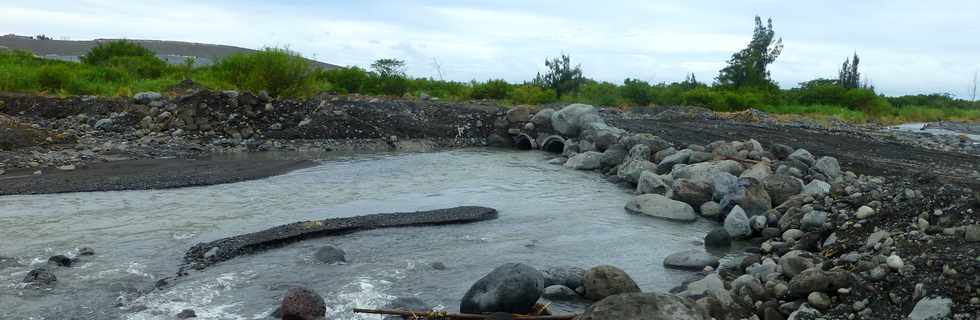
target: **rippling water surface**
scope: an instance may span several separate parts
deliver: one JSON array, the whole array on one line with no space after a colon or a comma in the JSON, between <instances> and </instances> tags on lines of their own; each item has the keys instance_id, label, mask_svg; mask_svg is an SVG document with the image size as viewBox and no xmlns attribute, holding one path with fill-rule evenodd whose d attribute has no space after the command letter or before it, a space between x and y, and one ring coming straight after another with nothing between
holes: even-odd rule
<instances>
[{"instance_id":1,"label":"rippling water surface","mask_svg":"<svg viewBox=\"0 0 980 320\"><path fill-rule=\"evenodd\" d=\"M586 267L608 263L625 269L644 290L666 290L680 282L688 273L662 269L661 260L671 252L700 247L698 242L712 225L708 223L682 224L627 214L622 207L630 197L626 189L604 181L599 174L569 170L547 163L548 154L477 149L429 153L353 156L322 160L322 165L267 179L214 186L165 190L81 193L0 197L0 256L14 257L17 263L0 265L0 319L171 319L183 309L194 309L201 319L266 319L288 287L300 285L315 289L327 300L329 319L378 319L349 313L352 307L380 307L397 296L412 296L453 311L470 285L495 267L505 262L522 262L541 267L564 265ZM463 205L481 205L499 209L500 219L464 225L384 229L310 240L254 255L240 257L183 278L164 290L150 290L156 280L173 275L185 250L194 244L301 220L442 208ZM39 290L18 284L33 266L42 266L49 255L74 254L77 247L94 247L97 255L82 257L77 267L53 269L59 280L51 290ZM318 264L311 255L323 245L332 245L346 250L348 263L337 265ZM431 269L432 261L447 264L447 270Z\"/></svg>"}]
</instances>

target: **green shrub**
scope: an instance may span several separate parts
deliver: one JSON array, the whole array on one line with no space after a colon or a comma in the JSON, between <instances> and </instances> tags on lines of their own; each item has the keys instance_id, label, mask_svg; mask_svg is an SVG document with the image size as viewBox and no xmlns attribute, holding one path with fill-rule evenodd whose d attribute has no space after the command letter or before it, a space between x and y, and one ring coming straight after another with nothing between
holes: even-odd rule
<instances>
[{"instance_id":1,"label":"green shrub","mask_svg":"<svg viewBox=\"0 0 980 320\"><path fill-rule=\"evenodd\" d=\"M572 96L570 93L570 97L573 102L580 102L600 106L617 106L621 105L621 99L619 89L615 84L607 82L598 82L589 80L582 84L579 88Z\"/></svg>"},{"instance_id":2,"label":"green shrub","mask_svg":"<svg viewBox=\"0 0 980 320\"><path fill-rule=\"evenodd\" d=\"M531 104L533 105L550 103L556 100L555 93L551 90L547 90L537 85L526 84L513 87L509 94L509 99L516 104Z\"/></svg>"},{"instance_id":3,"label":"green shrub","mask_svg":"<svg viewBox=\"0 0 980 320\"><path fill-rule=\"evenodd\" d=\"M366 70L356 67L347 67L328 70L322 72L320 77L332 84L334 89L340 93L361 93L364 85L368 82L369 76L368 72Z\"/></svg>"},{"instance_id":4,"label":"green shrub","mask_svg":"<svg viewBox=\"0 0 980 320\"><path fill-rule=\"evenodd\" d=\"M101 65L105 64L115 57L149 57L156 58L153 52L139 44L128 40L118 40L116 41L102 42L81 57L81 61L86 64L95 65Z\"/></svg>"},{"instance_id":5,"label":"green shrub","mask_svg":"<svg viewBox=\"0 0 980 320\"><path fill-rule=\"evenodd\" d=\"M163 61L155 57L149 56L119 56L110 58L105 64L109 67L129 74L136 78L158 78L164 75L169 66Z\"/></svg>"},{"instance_id":6,"label":"green shrub","mask_svg":"<svg viewBox=\"0 0 980 320\"><path fill-rule=\"evenodd\" d=\"M392 96L403 96L408 92L409 86L409 81L405 76L397 75L378 75L372 74L371 77L374 89L368 92L374 94L380 94Z\"/></svg>"},{"instance_id":7,"label":"green shrub","mask_svg":"<svg viewBox=\"0 0 980 320\"><path fill-rule=\"evenodd\" d=\"M42 66L37 72L37 79L38 83L42 89L56 91L65 89L74 81L74 75L69 68L69 67L63 64L51 64Z\"/></svg>"},{"instance_id":8,"label":"green shrub","mask_svg":"<svg viewBox=\"0 0 980 320\"><path fill-rule=\"evenodd\" d=\"M308 61L296 53L284 49L274 48L268 48L254 53L239 53L228 56L221 60L212 67L212 71L219 80L230 84L239 89L256 92L264 90L276 97L288 97L293 98L309 96L315 93L319 87L316 82L315 69Z\"/></svg>"},{"instance_id":9,"label":"green shrub","mask_svg":"<svg viewBox=\"0 0 980 320\"><path fill-rule=\"evenodd\" d=\"M492 79L485 82L481 83L475 81L471 82L472 91L469 96L473 99L490 99L501 100L507 98L510 90L510 84L501 79Z\"/></svg>"},{"instance_id":10,"label":"green shrub","mask_svg":"<svg viewBox=\"0 0 980 320\"><path fill-rule=\"evenodd\" d=\"M705 107L715 111L730 111L726 100L724 96L718 92L707 88L696 88L696 89L685 92L682 95L683 100L686 105Z\"/></svg>"},{"instance_id":11,"label":"green shrub","mask_svg":"<svg viewBox=\"0 0 980 320\"><path fill-rule=\"evenodd\" d=\"M621 96L629 103L639 106L646 106L653 102L654 97L651 86L647 82L640 80L626 78L621 89Z\"/></svg>"},{"instance_id":12,"label":"green shrub","mask_svg":"<svg viewBox=\"0 0 980 320\"><path fill-rule=\"evenodd\" d=\"M844 97L848 90L837 84L831 80L816 80L804 83L799 88L795 90L796 98L799 103L804 104L843 105L845 101Z\"/></svg>"},{"instance_id":13,"label":"green shrub","mask_svg":"<svg viewBox=\"0 0 980 320\"><path fill-rule=\"evenodd\" d=\"M895 114L896 110L887 100L877 95L871 90L859 88L847 90L843 97L844 105L855 110L861 110L873 116L879 116Z\"/></svg>"}]
</instances>

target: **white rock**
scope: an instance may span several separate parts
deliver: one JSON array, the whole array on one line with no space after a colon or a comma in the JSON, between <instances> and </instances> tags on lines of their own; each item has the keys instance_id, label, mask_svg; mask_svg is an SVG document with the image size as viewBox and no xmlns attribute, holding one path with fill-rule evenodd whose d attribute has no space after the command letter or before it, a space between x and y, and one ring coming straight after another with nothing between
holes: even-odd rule
<instances>
[{"instance_id":1,"label":"white rock","mask_svg":"<svg viewBox=\"0 0 980 320\"><path fill-rule=\"evenodd\" d=\"M876 214L875 210L872 208L868 206L863 206L858 209L856 213L856 217L859 219L865 219L872 216Z\"/></svg>"},{"instance_id":2,"label":"white rock","mask_svg":"<svg viewBox=\"0 0 980 320\"><path fill-rule=\"evenodd\" d=\"M891 268L895 270L897 270L901 269L904 265L904 263L902 259L898 255L892 254L886 260L886 264Z\"/></svg>"},{"instance_id":3,"label":"white rock","mask_svg":"<svg viewBox=\"0 0 980 320\"><path fill-rule=\"evenodd\" d=\"M69 164L71 165L65 165L56 167L60 170L67 171L71 171L76 169L76 167L77 166Z\"/></svg>"}]
</instances>

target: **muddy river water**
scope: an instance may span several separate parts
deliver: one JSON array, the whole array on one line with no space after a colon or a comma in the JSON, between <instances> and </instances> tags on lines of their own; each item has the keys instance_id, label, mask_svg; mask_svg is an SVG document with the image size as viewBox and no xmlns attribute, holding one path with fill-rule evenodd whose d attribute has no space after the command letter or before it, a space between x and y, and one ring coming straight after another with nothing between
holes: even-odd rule
<instances>
[{"instance_id":1,"label":"muddy river water","mask_svg":"<svg viewBox=\"0 0 980 320\"><path fill-rule=\"evenodd\" d=\"M644 290L667 291L690 273L663 269L661 260L671 252L702 247L699 242L714 223L702 221L689 225L625 213L623 206L631 196L625 188L605 181L600 174L570 170L548 163L547 153L472 149L445 152L324 157L318 166L267 179L214 186L164 190L79 193L0 197L0 255L14 258L0 265L0 319L171 319L183 309L194 309L200 319L266 319L288 287L300 285L317 290L327 302L329 319L379 319L375 316L355 315L349 311L355 307L380 307L396 297L417 297L435 306L454 311L470 284L505 262L523 262L537 267L615 265L627 271ZM462 225L384 229L304 241L258 254L240 257L183 277L164 289L152 290L155 280L174 275L185 250L198 243L296 221L373 213L423 210L474 204L496 208L501 215L498 220ZM93 247L97 255L81 257L76 266L51 268L59 281L50 289L36 289L19 283L30 269L45 265L47 257L58 254L75 255L79 247ZM312 258L314 251L328 244L346 250L348 263L336 265L320 264ZM448 268L438 271L429 264L441 261Z\"/></svg>"}]
</instances>

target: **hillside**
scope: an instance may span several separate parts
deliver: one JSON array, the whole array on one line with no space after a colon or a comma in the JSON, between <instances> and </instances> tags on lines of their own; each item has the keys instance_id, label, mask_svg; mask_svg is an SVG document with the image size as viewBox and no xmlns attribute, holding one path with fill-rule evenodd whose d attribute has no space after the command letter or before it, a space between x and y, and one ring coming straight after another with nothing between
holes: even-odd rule
<instances>
[{"instance_id":1,"label":"hillside","mask_svg":"<svg viewBox=\"0 0 980 320\"><path fill-rule=\"evenodd\" d=\"M136 42L153 51L163 60L173 64L184 62L185 57L196 57L198 65L208 65L221 58L235 53L246 52L255 52L256 50L232 46L176 41L128 39L131 41ZM30 51L39 56L54 59L74 61L78 61L78 57L85 54L99 43L117 39L71 40L37 40L30 37L9 34L0 36L0 47L5 47L9 49ZM337 68L337 65L307 59L321 68L330 69Z\"/></svg>"}]
</instances>

